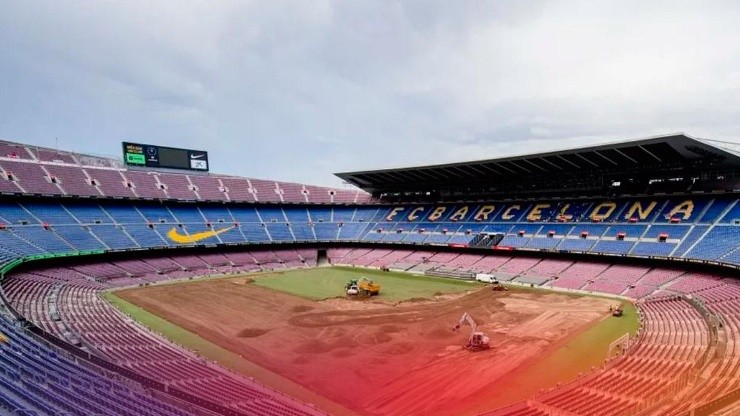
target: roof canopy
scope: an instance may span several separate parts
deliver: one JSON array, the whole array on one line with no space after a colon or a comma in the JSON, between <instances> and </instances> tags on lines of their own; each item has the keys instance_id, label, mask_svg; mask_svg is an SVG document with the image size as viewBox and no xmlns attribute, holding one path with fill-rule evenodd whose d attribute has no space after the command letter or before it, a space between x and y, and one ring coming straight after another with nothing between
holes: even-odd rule
<instances>
[{"instance_id":1,"label":"roof canopy","mask_svg":"<svg viewBox=\"0 0 740 416\"><path fill-rule=\"evenodd\" d=\"M516 189L529 190L535 183L556 180L563 184L579 179L601 180L601 187L607 179L618 179L627 174L633 176L640 173L650 176L663 172L670 177L678 172L691 173L706 171L738 172L740 168L740 154L682 134L664 136L551 152L457 163L377 170L337 173L338 177L367 191L377 194L400 192L450 192L467 188Z\"/></svg>"}]
</instances>

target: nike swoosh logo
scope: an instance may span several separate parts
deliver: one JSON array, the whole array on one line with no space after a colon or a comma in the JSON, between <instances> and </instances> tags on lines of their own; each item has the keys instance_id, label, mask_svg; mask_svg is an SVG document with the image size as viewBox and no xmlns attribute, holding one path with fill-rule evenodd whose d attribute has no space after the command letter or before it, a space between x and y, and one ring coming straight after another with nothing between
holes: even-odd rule
<instances>
[{"instance_id":1,"label":"nike swoosh logo","mask_svg":"<svg viewBox=\"0 0 740 416\"><path fill-rule=\"evenodd\" d=\"M217 230L213 230L196 233L188 235L183 235L178 233L176 228L174 227L169 231L167 235L169 239L177 243L184 244L193 243L209 238L213 237L226 232L236 227L235 226L232 226Z\"/></svg>"},{"instance_id":2,"label":"nike swoosh logo","mask_svg":"<svg viewBox=\"0 0 740 416\"><path fill-rule=\"evenodd\" d=\"M204 157L206 155L202 154L196 154L198 155L193 154L195 155L191 155L191 159L199 159Z\"/></svg>"}]
</instances>

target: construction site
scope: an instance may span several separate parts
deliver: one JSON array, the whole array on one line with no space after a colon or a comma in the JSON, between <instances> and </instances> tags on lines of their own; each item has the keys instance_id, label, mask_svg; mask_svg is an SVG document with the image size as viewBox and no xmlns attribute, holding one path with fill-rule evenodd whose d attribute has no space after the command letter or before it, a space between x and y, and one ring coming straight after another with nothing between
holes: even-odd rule
<instances>
[{"instance_id":1,"label":"construction site","mask_svg":"<svg viewBox=\"0 0 740 416\"><path fill-rule=\"evenodd\" d=\"M614 301L601 298L529 291L523 289L497 290L489 285L471 285L453 293L436 292L425 298L413 298L390 303L384 300L387 290L382 281L375 283L379 292L359 303L352 294L320 300L308 299L257 285L263 279L280 278L269 275L216 279L124 290L115 293L121 298L239 356L253 365L248 371L257 381L286 390L285 378L300 387L287 387L290 394L315 403L319 396L337 404L332 413L387 415L429 414L471 415L523 399L574 375L600 363L607 351L587 351L592 363L580 362L583 368L565 372L557 363L536 367L543 359L567 348L569 343L588 330L612 318L609 309ZM350 290L350 280L340 291ZM307 394L304 388L316 395Z\"/></svg>"}]
</instances>

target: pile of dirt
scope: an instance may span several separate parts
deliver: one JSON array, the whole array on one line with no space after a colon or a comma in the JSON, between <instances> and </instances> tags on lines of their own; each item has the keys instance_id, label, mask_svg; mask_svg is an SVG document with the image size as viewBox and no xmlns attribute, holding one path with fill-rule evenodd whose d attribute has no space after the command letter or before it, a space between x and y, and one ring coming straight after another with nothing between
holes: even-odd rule
<instances>
[{"instance_id":1,"label":"pile of dirt","mask_svg":"<svg viewBox=\"0 0 740 416\"><path fill-rule=\"evenodd\" d=\"M321 308L329 309L337 311L362 310L387 309L389 305L380 301L362 302L356 302L345 297L339 297L335 298L331 298L315 302Z\"/></svg>"},{"instance_id":2,"label":"pile of dirt","mask_svg":"<svg viewBox=\"0 0 740 416\"><path fill-rule=\"evenodd\" d=\"M298 313L308 312L309 311L314 309L315 308L305 305L298 305L291 308L291 312Z\"/></svg>"},{"instance_id":3,"label":"pile of dirt","mask_svg":"<svg viewBox=\"0 0 740 416\"><path fill-rule=\"evenodd\" d=\"M292 360L292 363L297 365L308 364L312 362L312 359L307 356L303 355L302 356L298 356L298 357Z\"/></svg>"},{"instance_id":4,"label":"pile of dirt","mask_svg":"<svg viewBox=\"0 0 740 416\"><path fill-rule=\"evenodd\" d=\"M331 355L336 358L345 358L357 355L357 351L352 349L353 348L339 348L332 351Z\"/></svg>"},{"instance_id":5,"label":"pile of dirt","mask_svg":"<svg viewBox=\"0 0 740 416\"><path fill-rule=\"evenodd\" d=\"M390 346L381 349L380 351L385 354L394 355L401 355L409 353L413 350L413 346L411 343L403 342L399 342L388 345Z\"/></svg>"},{"instance_id":6,"label":"pile of dirt","mask_svg":"<svg viewBox=\"0 0 740 416\"><path fill-rule=\"evenodd\" d=\"M343 338L338 338L334 339L330 342L326 343L327 347L331 349L338 349L355 348L359 346L358 342L351 338L345 337L341 337Z\"/></svg>"},{"instance_id":7,"label":"pile of dirt","mask_svg":"<svg viewBox=\"0 0 740 416\"><path fill-rule=\"evenodd\" d=\"M437 327L425 333L425 337L432 339L445 339L454 337L455 333L449 328Z\"/></svg>"},{"instance_id":8,"label":"pile of dirt","mask_svg":"<svg viewBox=\"0 0 740 416\"><path fill-rule=\"evenodd\" d=\"M322 332L326 337L337 338L345 337L352 333L352 331L350 328L342 327L338 327L329 327L325 328Z\"/></svg>"},{"instance_id":9,"label":"pile of dirt","mask_svg":"<svg viewBox=\"0 0 740 416\"><path fill-rule=\"evenodd\" d=\"M406 303L412 303L425 302L430 300L422 297L417 297L415 298L411 298L404 301Z\"/></svg>"},{"instance_id":10,"label":"pile of dirt","mask_svg":"<svg viewBox=\"0 0 740 416\"><path fill-rule=\"evenodd\" d=\"M374 345L383 344L391 341L392 337L386 333L381 331L379 331L369 334L365 334L359 337L361 343L368 345Z\"/></svg>"},{"instance_id":11,"label":"pile of dirt","mask_svg":"<svg viewBox=\"0 0 740 416\"><path fill-rule=\"evenodd\" d=\"M251 338L258 337L265 334L269 332L269 330L256 328L245 328L238 333L237 336L241 338Z\"/></svg>"},{"instance_id":12,"label":"pile of dirt","mask_svg":"<svg viewBox=\"0 0 740 416\"><path fill-rule=\"evenodd\" d=\"M381 330L382 331L388 334L391 334L401 332L401 328L397 326L393 325L385 325L380 328Z\"/></svg>"},{"instance_id":13,"label":"pile of dirt","mask_svg":"<svg viewBox=\"0 0 740 416\"><path fill-rule=\"evenodd\" d=\"M329 351L333 348L325 343L317 339L313 339L305 342L296 347L293 351L296 353L313 353L311 354L324 353Z\"/></svg>"}]
</instances>

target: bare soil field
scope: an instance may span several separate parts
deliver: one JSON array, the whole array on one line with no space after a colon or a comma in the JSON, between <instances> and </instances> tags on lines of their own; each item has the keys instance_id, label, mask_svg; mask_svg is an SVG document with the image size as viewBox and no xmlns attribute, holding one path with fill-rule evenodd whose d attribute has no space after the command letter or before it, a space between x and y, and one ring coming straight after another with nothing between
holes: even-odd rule
<instances>
[{"instance_id":1,"label":"bare soil field","mask_svg":"<svg viewBox=\"0 0 740 416\"><path fill-rule=\"evenodd\" d=\"M118 291L118 296L235 353L266 369L289 379L359 414L382 415L450 415L473 414L490 408L490 402L514 373L555 350L574 336L605 317L612 301L590 297L574 297L551 293L493 292L487 287L461 294L440 296L435 300L402 302L393 306L379 303L337 299L314 301L259 287L244 278L232 278ZM491 339L491 350L473 353L461 349L470 334L469 326L453 333L452 328L464 312L469 312Z\"/></svg>"}]
</instances>

